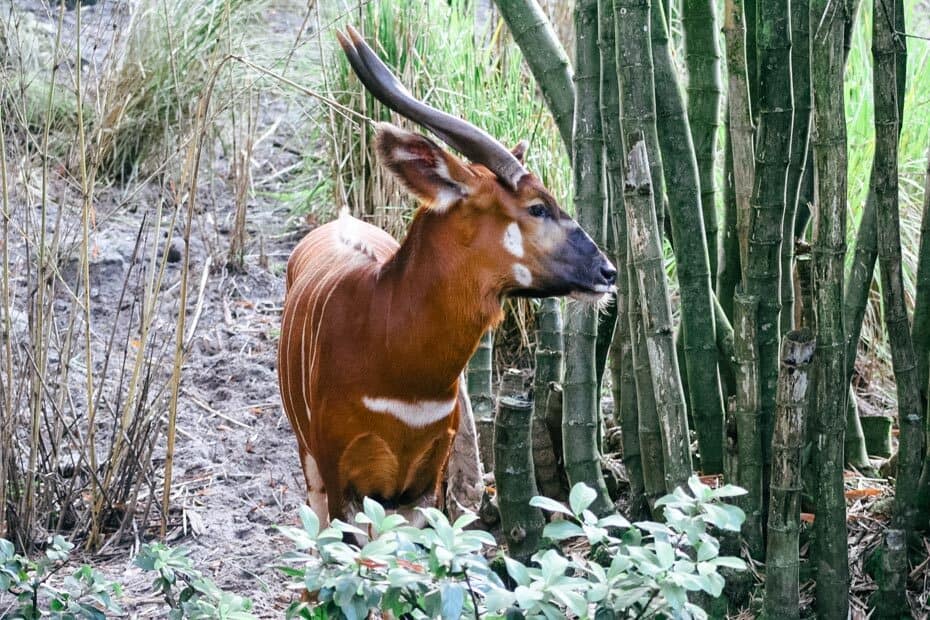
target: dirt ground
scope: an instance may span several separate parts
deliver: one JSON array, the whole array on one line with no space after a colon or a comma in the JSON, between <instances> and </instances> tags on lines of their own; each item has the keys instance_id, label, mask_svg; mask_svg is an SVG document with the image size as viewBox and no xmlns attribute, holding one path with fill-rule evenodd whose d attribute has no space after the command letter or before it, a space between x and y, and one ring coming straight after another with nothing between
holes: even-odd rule
<instances>
[{"instance_id":1,"label":"dirt ground","mask_svg":"<svg viewBox=\"0 0 930 620\"><path fill-rule=\"evenodd\" d=\"M277 333L284 292L283 272L290 250L309 228L274 197L289 181L287 172L310 146L307 135L300 134L300 111L263 92L254 134L259 137L252 155L252 181L260 190L251 193L247 209L248 241L244 271L229 270L224 263L234 216L235 191L230 182L230 162L218 147L216 159L201 172L199 203L191 244L190 322L195 302L202 307L182 375L168 545L189 547L195 566L223 589L251 598L258 617L280 617L295 594L285 588L286 578L273 567L281 554L289 549L288 540L276 531L275 524L297 524L297 508L305 499L294 437L280 405L276 372ZM95 197L97 224L92 241L96 252L91 264L93 321L103 332L94 336L95 353L101 357L107 328L138 303L134 284L124 295L123 284L129 270L140 264L133 251L144 213L151 219L155 204L165 196L157 178L147 185L99 187ZM151 578L132 564L132 557L154 530L141 525L133 540L106 548L100 556L80 558L124 586L122 605L131 617L162 618L168 609L150 589ZM85 61L93 63L102 60L110 32L125 25L129 3L103 1L83 8ZM153 328L170 348L175 326L183 226L179 221L164 244L170 255L166 276L166 296ZM264 16L268 30L293 43L305 22L306 2L273 2ZM4 17L30 15L42 32L54 34L58 3L0 2ZM75 12L65 12L63 46L74 46ZM71 189L63 175L52 178L50 195L65 196ZM155 449L155 472L159 472L164 461L164 444ZM210 272L201 291L200 284L204 269ZM138 283L131 272L127 281Z\"/></svg>"}]
</instances>

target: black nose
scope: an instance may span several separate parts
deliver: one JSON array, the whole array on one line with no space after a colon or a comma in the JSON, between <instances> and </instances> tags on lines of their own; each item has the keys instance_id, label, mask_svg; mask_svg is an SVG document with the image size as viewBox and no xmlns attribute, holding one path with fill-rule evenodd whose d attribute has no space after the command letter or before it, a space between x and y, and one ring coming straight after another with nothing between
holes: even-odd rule
<instances>
[{"instance_id":1,"label":"black nose","mask_svg":"<svg viewBox=\"0 0 930 620\"><path fill-rule=\"evenodd\" d=\"M609 285L613 285L616 281L617 271L615 267L609 263L604 263L600 268L600 273L603 278L607 283Z\"/></svg>"}]
</instances>

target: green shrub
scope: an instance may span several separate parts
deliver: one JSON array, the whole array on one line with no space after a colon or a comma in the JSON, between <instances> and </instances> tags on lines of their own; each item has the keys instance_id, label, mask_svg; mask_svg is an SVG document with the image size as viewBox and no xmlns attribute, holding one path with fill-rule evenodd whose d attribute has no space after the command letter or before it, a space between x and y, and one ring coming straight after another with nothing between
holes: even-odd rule
<instances>
[{"instance_id":1,"label":"green shrub","mask_svg":"<svg viewBox=\"0 0 930 620\"><path fill-rule=\"evenodd\" d=\"M288 617L365 619L370 609L389 611L397 617L456 619L478 615L487 618L705 618L706 614L688 600L688 593L704 592L715 597L721 594L725 583L720 568L745 569L742 559L720 555L714 529L738 531L745 517L740 509L721 500L745 492L730 485L713 490L692 477L687 491L680 489L660 500L666 521L630 523L618 514L599 519L588 509L596 494L582 483L573 487L568 506L537 496L531 503L563 517L548 524L543 534L553 542L572 541L574 550L588 549L585 555L568 557L555 548L535 553L531 567L504 556L505 571L515 586L510 590L491 569L484 553L497 545L487 532L464 529L477 518L467 514L451 524L438 509L421 509L429 525L423 529L412 528L401 515L387 513L378 503L365 498L363 510L355 519L365 530L338 520L322 531L316 515L306 506L301 509L302 528L282 527L282 532L294 541L298 549L282 558L289 564L281 569L315 596L316 603L295 603L288 611ZM345 542L343 534L370 539L362 548ZM607 558L602 565L596 558Z\"/></svg>"},{"instance_id":2,"label":"green shrub","mask_svg":"<svg viewBox=\"0 0 930 620\"><path fill-rule=\"evenodd\" d=\"M183 547L172 548L162 543L144 544L134 563L145 571L156 573L151 587L161 593L171 610L167 617L172 620L188 619L193 620L252 620L257 617L251 614L252 600L222 590L212 581L206 578L194 568L188 556L188 550Z\"/></svg>"},{"instance_id":3,"label":"green shrub","mask_svg":"<svg viewBox=\"0 0 930 620\"><path fill-rule=\"evenodd\" d=\"M64 567L74 546L59 535L49 541L44 556L34 561L15 553L13 544L5 539L0 539L0 592L6 592L16 597L16 603L5 611L4 617L16 620L31 620L50 615L63 618L102 620L106 617L106 612L121 614L122 610L113 598L122 596L121 585L107 580L89 565L82 565L64 578L60 586L51 586L49 580Z\"/></svg>"}]
</instances>

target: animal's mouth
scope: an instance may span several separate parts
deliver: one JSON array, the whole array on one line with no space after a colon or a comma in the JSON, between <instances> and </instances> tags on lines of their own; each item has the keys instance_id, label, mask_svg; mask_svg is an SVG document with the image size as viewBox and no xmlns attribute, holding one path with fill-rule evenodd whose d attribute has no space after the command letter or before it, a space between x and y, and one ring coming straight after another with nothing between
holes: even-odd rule
<instances>
[{"instance_id":1,"label":"animal's mouth","mask_svg":"<svg viewBox=\"0 0 930 620\"><path fill-rule=\"evenodd\" d=\"M615 285L597 284L592 286L572 291L569 296L573 299L589 303L598 303L606 300L608 296L616 292L617 289Z\"/></svg>"}]
</instances>

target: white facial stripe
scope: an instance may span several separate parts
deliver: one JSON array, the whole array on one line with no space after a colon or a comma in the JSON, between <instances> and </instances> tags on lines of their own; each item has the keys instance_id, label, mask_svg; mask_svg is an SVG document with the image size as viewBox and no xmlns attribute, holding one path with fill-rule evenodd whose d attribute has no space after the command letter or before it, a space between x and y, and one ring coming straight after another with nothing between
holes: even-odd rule
<instances>
[{"instance_id":1,"label":"white facial stripe","mask_svg":"<svg viewBox=\"0 0 930 620\"><path fill-rule=\"evenodd\" d=\"M518 258L524 257L524 249L522 235L519 226L516 222L512 222L507 227L503 239L503 245L506 251Z\"/></svg>"},{"instance_id":2,"label":"white facial stripe","mask_svg":"<svg viewBox=\"0 0 930 620\"><path fill-rule=\"evenodd\" d=\"M366 396L361 399L365 407L372 412L389 414L408 426L415 428L421 428L445 418L451 414L456 402L455 398L441 401L427 400L412 402L396 399Z\"/></svg>"},{"instance_id":3,"label":"white facial stripe","mask_svg":"<svg viewBox=\"0 0 930 620\"><path fill-rule=\"evenodd\" d=\"M532 276L528 268L524 265L520 263L515 263L513 266L513 273L516 280L521 286L527 287L531 285L532 281Z\"/></svg>"}]
</instances>

